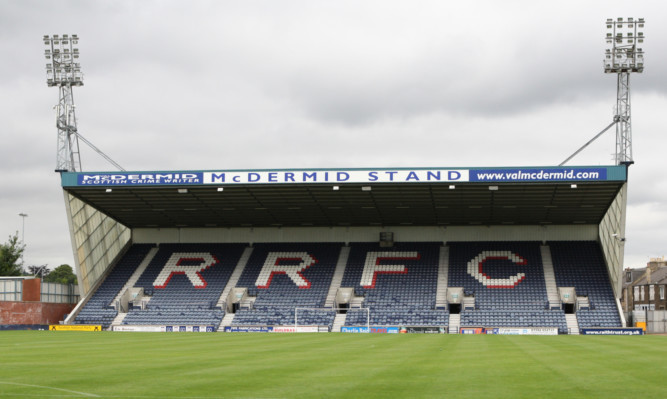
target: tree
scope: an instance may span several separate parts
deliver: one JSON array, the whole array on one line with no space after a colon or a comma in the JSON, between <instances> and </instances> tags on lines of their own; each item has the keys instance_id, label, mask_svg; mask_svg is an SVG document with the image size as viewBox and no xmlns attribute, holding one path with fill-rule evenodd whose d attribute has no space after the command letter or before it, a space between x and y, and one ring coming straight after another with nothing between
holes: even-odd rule
<instances>
[{"instance_id":1,"label":"tree","mask_svg":"<svg viewBox=\"0 0 667 399\"><path fill-rule=\"evenodd\" d=\"M68 264L62 264L49 273L43 280L44 282L48 282L64 284L78 284L76 275L73 273L73 269Z\"/></svg>"},{"instance_id":2,"label":"tree","mask_svg":"<svg viewBox=\"0 0 667 399\"><path fill-rule=\"evenodd\" d=\"M9 240L4 244L0 244L0 276L18 276L22 275L23 269L23 261L22 256L25 248L25 244L19 242L18 236L18 232L9 236Z\"/></svg>"},{"instance_id":3,"label":"tree","mask_svg":"<svg viewBox=\"0 0 667 399\"><path fill-rule=\"evenodd\" d=\"M48 270L48 265L44 265L38 266L34 265L27 268L29 276L30 275L41 277L43 280L50 272L49 268Z\"/></svg>"}]
</instances>

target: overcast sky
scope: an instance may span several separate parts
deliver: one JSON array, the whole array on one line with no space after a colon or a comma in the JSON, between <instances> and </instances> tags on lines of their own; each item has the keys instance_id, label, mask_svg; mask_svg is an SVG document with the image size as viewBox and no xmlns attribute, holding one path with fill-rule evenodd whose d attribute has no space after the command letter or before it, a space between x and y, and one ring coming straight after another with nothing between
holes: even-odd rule
<instances>
[{"instance_id":1,"label":"overcast sky","mask_svg":"<svg viewBox=\"0 0 667 399\"><path fill-rule=\"evenodd\" d=\"M78 34L85 85L74 89L79 131L127 170L169 170L295 168L535 166L556 166L612 121L616 96L616 76L602 73L607 17L646 17L646 70L631 76L634 165L630 168L625 267L639 267L667 252L667 32L667 7L663 1L393 1L314 1L244 1L0 0L0 133L0 164L3 190L0 196L0 243L16 232L23 233L21 211L30 215L25 219L26 265L74 264L59 174L55 174L57 134L53 107L58 101L58 89L46 87L43 34ZM573 165L612 165L616 138L612 129L568 164ZM113 170L112 166L81 142L82 168L88 171Z\"/></svg>"}]
</instances>

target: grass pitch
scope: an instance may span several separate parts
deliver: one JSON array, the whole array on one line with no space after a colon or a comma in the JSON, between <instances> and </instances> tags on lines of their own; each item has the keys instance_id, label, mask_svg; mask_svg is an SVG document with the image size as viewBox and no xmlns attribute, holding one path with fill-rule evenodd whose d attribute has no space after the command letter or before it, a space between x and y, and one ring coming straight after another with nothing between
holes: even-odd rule
<instances>
[{"instance_id":1,"label":"grass pitch","mask_svg":"<svg viewBox=\"0 0 667 399\"><path fill-rule=\"evenodd\" d=\"M284 334L204 333L149 333L0 331L0 397L73 398L370 398L481 398L485 397L526 398L600 398L621 397L662 398L667 396L667 336L619 337L601 336L483 336L411 334Z\"/></svg>"}]
</instances>

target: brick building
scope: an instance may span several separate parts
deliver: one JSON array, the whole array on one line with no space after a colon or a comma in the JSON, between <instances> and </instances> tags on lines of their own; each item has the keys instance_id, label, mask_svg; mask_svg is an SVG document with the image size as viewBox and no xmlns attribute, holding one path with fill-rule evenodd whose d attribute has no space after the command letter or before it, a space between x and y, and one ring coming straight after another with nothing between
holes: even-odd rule
<instances>
[{"instance_id":1,"label":"brick building","mask_svg":"<svg viewBox=\"0 0 667 399\"><path fill-rule=\"evenodd\" d=\"M635 310L667 310L667 262L663 256L662 258L652 258L645 268L633 269L629 268L625 269L624 280L621 301L625 313Z\"/></svg>"}]
</instances>

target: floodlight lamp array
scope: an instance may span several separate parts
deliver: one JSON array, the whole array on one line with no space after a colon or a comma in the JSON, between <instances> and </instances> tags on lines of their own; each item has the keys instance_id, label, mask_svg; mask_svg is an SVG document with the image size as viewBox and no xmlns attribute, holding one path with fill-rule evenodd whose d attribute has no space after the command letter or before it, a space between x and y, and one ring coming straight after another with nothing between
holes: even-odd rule
<instances>
[{"instance_id":1,"label":"floodlight lamp array","mask_svg":"<svg viewBox=\"0 0 667 399\"><path fill-rule=\"evenodd\" d=\"M630 17L626 19L622 18L613 19L609 18L606 22L607 31L606 36L606 42L609 46L605 51L604 67L605 73L638 72L643 72L644 64L644 54L643 49L636 46L644 43L645 36L643 31L645 24L644 18L635 19Z\"/></svg>"},{"instance_id":2,"label":"floodlight lamp array","mask_svg":"<svg viewBox=\"0 0 667 399\"><path fill-rule=\"evenodd\" d=\"M44 54L47 61L46 68L48 86L83 86L83 75L78 59L80 55L78 47L79 38L76 34L70 35L66 34L62 35L55 34L51 36L47 35L43 36L44 45L46 46Z\"/></svg>"}]
</instances>

